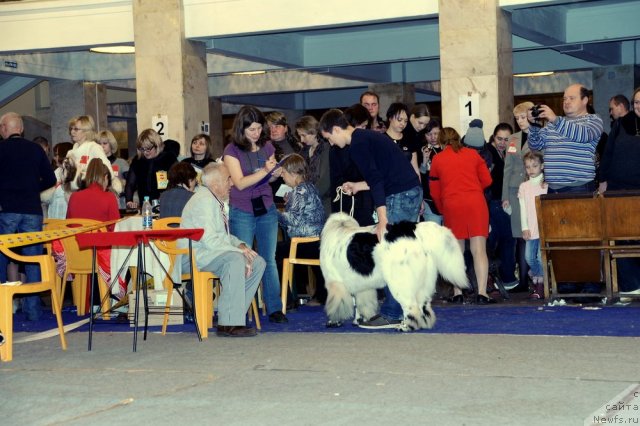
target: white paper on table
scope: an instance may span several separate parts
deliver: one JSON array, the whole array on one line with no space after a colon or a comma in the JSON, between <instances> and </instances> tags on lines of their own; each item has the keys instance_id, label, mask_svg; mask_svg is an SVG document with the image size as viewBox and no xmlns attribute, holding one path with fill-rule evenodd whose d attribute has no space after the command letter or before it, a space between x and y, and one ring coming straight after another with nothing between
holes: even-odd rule
<instances>
[{"instance_id":1,"label":"white paper on table","mask_svg":"<svg viewBox=\"0 0 640 426\"><path fill-rule=\"evenodd\" d=\"M282 184L279 188L275 195L275 196L279 197L283 197L290 192L294 191L293 190L293 188L285 184Z\"/></svg>"}]
</instances>

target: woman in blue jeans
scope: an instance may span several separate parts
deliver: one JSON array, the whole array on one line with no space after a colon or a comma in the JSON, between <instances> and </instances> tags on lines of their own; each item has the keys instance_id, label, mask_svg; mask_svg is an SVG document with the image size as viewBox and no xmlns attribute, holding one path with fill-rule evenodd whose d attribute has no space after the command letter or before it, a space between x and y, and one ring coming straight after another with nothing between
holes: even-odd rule
<instances>
[{"instance_id":1,"label":"woman in blue jeans","mask_svg":"<svg viewBox=\"0 0 640 426\"><path fill-rule=\"evenodd\" d=\"M225 148L223 158L233 184L230 195L230 205L229 224L231 233L251 247L255 238L257 242L257 252L266 260L266 267L263 278L264 299L266 304L270 322L281 323L289 322L282 312L282 305L280 297L280 282L275 259L278 225L277 213L269 181L278 177L281 171L276 168L275 148L265 137L263 132L265 121L263 114L256 108L251 106L244 106L238 112L232 125L232 142Z\"/></svg>"}]
</instances>

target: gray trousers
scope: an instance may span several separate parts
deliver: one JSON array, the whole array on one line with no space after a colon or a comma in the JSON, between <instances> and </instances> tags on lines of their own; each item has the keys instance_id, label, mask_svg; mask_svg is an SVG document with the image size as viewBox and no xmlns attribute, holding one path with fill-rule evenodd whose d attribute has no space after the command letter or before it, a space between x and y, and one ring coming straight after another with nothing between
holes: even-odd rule
<instances>
[{"instance_id":1,"label":"gray trousers","mask_svg":"<svg viewBox=\"0 0 640 426\"><path fill-rule=\"evenodd\" d=\"M230 251L215 258L201 270L212 272L219 277L222 287L218 304L218 324L222 326L244 326L246 322L246 314L251 304L266 267L266 263L262 257L258 256L253 262L252 274L245 278L245 267L246 261L243 253Z\"/></svg>"}]
</instances>

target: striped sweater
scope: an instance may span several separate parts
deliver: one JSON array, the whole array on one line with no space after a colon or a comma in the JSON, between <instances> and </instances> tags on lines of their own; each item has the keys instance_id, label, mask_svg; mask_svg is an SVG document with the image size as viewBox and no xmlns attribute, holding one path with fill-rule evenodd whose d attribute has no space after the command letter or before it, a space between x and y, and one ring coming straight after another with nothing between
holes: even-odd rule
<instances>
[{"instance_id":1,"label":"striped sweater","mask_svg":"<svg viewBox=\"0 0 640 426\"><path fill-rule=\"evenodd\" d=\"M595 150L603 131L603 120L595 114L587 114L574 118L558 117L554 123L549 123L543 128L532 125L529 129L528 143L532 150L544 151L544 167L545 179L553 189L568 186L575 186L590 182L595 178Z\"/></svg>"}]
</instances>

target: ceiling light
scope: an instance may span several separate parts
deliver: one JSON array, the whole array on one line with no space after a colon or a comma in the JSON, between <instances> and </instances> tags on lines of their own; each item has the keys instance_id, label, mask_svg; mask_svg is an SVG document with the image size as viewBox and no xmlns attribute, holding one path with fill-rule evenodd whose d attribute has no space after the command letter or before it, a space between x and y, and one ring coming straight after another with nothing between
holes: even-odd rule
<instances>
[{"instance_id":1,"label":"ceiling light","mask_svg":"<svg viewBox=\"0 0 640 426\"><path fill-rule=\"evenodd\" d=\"M252 71L238 72L230 73L233 75L259 75L264 74L267 72L264 70L258 70L256 71Z\"/></svg>"},{"instance_id":2,"label":"ceiling light","mask_svg":"<svg viewBox=\"0 0 640 426\"><path fill-rule=\"evenodd\" d=\"M554 74L554 72L552 71L547 71L543 72L524 73L520 74L514 74L514 77L536 77L549 76Z\"/></svg>"},{"instance_id":3,"label":"ceiling light","mask_svg":"<svg viewBox=\"0 0 640 426\"><path fill-rule=\"evenodd\" d=\"M135 53L135 46L128 46L122 45L120 46L110 46L96 47L90 48L90 51L95 53L118 54L128 54Z\"/></svg>"}]
</instances>

